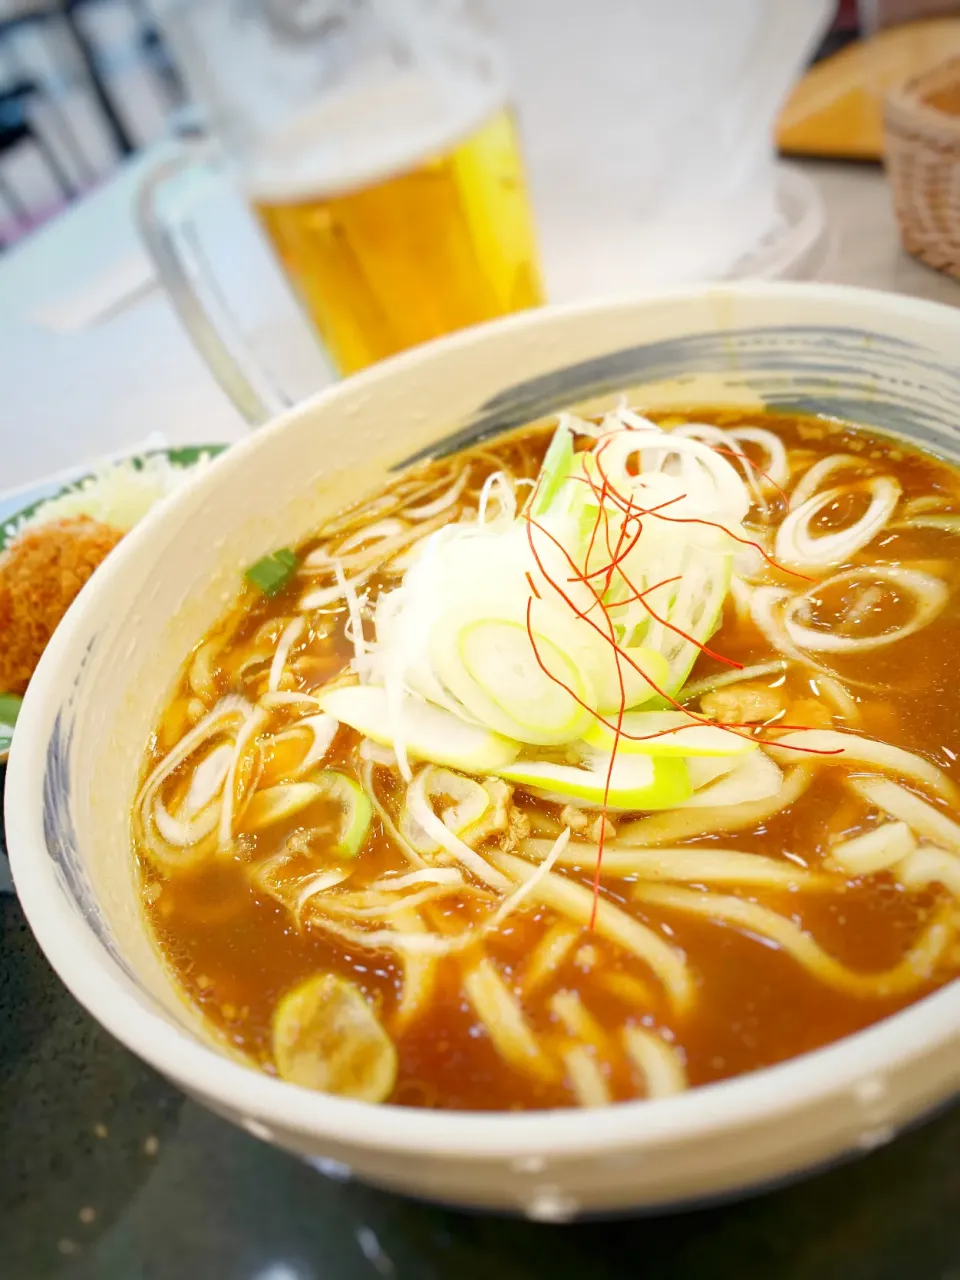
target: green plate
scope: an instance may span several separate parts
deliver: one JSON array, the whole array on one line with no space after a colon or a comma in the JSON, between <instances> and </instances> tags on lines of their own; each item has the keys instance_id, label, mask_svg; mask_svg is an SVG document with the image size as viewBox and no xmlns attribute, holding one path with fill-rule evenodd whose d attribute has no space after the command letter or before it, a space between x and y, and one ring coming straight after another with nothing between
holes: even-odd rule
<instances>
[{"instance_id":1,"label":"green plate","mask_svg":"<svg viewBox=\"0 0 960 1280\"><path fill-rule=\"evenodd\" d=\"M0 551L16 537L23 524L44 502L78 490L94 473L87 468L78 468L72 472L43 480L0 497ZM139 454L110 458L110 462L131 461L138 469L147 458L164 455L174 466L185 468L191 466L205 456L215 456L224 451L227 445L220 443L155 449ZM6 761L12 740L14 726L21 699L12 694L0 693L0 765Z\"/></svg>"},{"instance_id":2,"label":"green plate","mask_svg":"<svg viewBox=\"0 0 960 1280\"><path fill-rule=\"evenodd\" d=\"M0 695L0 764L6 760L11 745L14 726L23 700L18 695L6 693Z\"/></svg>"}]
</instances>

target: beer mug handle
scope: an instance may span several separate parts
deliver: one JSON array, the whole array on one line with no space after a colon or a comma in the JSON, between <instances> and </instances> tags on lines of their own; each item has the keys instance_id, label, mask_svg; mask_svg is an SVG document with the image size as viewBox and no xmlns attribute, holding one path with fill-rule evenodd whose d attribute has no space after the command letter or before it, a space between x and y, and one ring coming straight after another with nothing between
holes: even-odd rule
<instances>
[{"instance_id":1,"label":"beer mug handle","mask_svg":"<svg viewBox=\"0 0 960 1280\"><path fill-rule=\"evenodd\" d=\"M140 233L160 280L191 340L219 384L252 428L262 425L290 406L290 400L275 386L237 325L201 248L189 212L201 192L198 174L223 182L225 168L213 143L189 144L151 170L140 184L135 210ZM190 179L174 212L163 209L163 197Z\"/></svg>"}]
</instances>

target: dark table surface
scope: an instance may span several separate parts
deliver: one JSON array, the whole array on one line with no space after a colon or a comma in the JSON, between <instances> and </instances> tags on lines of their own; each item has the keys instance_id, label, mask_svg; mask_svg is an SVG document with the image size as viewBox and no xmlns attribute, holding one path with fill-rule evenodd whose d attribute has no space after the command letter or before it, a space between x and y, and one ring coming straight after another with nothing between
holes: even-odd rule
<instances>
[{"instance_id":1,"label":"dark table surface","mask_svg":"<svg viewBox=\"0 0 960 1280\"><path fill-rule=\"evenodd\" d=\"M0 899L0 1272L2 1280L396 1280L574 1280L727 1280L960 1280L960 1108L954 1108L855 1163L739 1204L654 1219L556 1227L457 1214L329 1178L246 1135L197 1106L114 1042L74 1001L47 965L12 894Z\"/></svg>"}]
</instances>

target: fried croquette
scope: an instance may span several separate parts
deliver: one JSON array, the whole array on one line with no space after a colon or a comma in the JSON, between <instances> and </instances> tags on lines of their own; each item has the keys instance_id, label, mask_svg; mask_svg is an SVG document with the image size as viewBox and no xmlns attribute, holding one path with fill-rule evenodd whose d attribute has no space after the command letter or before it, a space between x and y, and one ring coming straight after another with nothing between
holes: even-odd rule
<instances>
[{"instance_id":1,"label":"fried croquette","mask_svg":"<svg viewBox=\"0 0 960 1280\"><path fill-rule=\"evenodd\" d=\"M28 530L15 539L0 558L0 690L20 694L24 692L50 638L69 606L95 570L123 537L123 532L84 516L45 523Z\"/></svg>"}]
</instances>

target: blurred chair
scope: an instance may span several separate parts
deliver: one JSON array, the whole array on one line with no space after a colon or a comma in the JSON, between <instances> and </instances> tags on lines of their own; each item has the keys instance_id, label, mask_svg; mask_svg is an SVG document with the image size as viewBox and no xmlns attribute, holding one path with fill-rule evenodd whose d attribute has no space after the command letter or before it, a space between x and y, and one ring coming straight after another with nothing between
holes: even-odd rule
<instances>
[{"instance_id":1,"label":"blurred chair","mask_svg":"<svg viewBox=\"0 0 960 1280\"><path fill-rule=\"evenodd\" d=\"M30 106L43 97L40 88L33 81L21 80L0 89L0 166L4 158L23 145L32 145L44 162L55 183L66 200L76 198L77 190L43 132L36 127L31 115ZM29 225L31 217L25 201L18 194L0 167L0 199L9 209L15 222L25 227Z\"/></svg>"},{"instance_id":2,"label":"blurred chair","mask_svg":"<svg viewBox=\"0 0 960 1280\"><path fill-rule=\"evenodd\" d=\"M101 72L95 44L78 16L84 7L98 3L100 0L48 0L47 8L50 15L59 17L70 35L74 48L82 63L88 79L90 88L98 104L106 124L121 155L126 156L132 154L135 148L132 138L114 101L108 84Z\"/></svg>"},{"instance_id":3,"label":"blurred chair","mask_svg":"<svg viewBox=\"0 0 960 1280\"><path fill-rule=\"evenodd\" d=\"M101 0L4 0L0 22L0 43L13 34L28 27L35 29L57 29L67 36L73 55L81 63L88 89L96 102L105 125L120 156L130 155L135 149L133 140L112 95L106 79L102 73L95 42L89 33L81 17L82 9L96 6ZM132 2L142 24L144 15L136 0L125 0L128 4Z\"/></svg>"},{"instance_id":4,"label":"blurred chair","mask_svg":"<svg viewBox=\"0 0 960 1280\"><path fill-rule=\"evenodd\" d=\"M138 17L140 28L139 42L144 59L151 69L170 110L180 110L189 103L189 97L178 69L170 54L163 36L155 22L147 0L127 0L128 5Z\"/></svg>"},{"instance_id":5,"label":"blurred chair","mask_svg":"<svg viewBox=\"0 0 960 1280\"><path fill-rule=\"evenodd\" d=\"M94 91L121 154L128 154L136 148L118 109L116 97L102 72L96 42L85 26L82 14L107 4L114 4L117 0L46 0L48 7L57 12L69 30L75 46L83 61ZM120 0L123 6L131 12L138 27L137 43L142 57L159 88L165 108L178 109L187 102L187 95L177 69L171 58L146 0ZM43 0L29 0L36 4Z\"/></svg>"}]
</instances>

